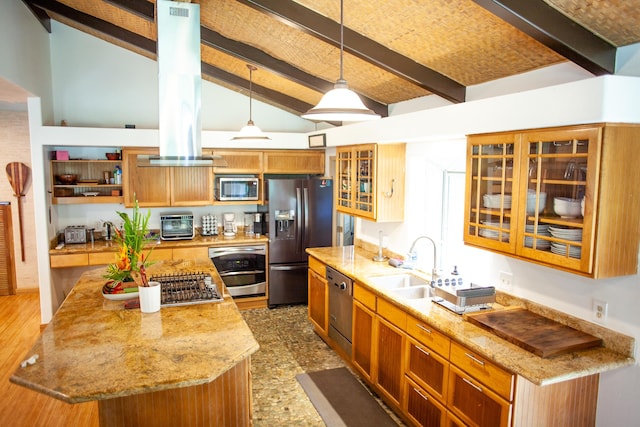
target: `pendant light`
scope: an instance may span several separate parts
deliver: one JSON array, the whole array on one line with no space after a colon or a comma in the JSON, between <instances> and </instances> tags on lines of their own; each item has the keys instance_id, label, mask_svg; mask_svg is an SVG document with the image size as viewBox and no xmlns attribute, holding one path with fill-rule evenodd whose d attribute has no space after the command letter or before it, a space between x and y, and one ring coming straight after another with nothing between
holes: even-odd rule
<instances>
[{"instance_id":1,"label":"pendant light","mask_svg":"<svg viewBox=\"0 0 640 427\"><path fill-rule=\"evenodd\" d=\"M252 120L252 72L258 69L254 65L247 64L250 74L249 97L249 120L246 126L242 127L240 131L237 135L232 138L232 140L270 140L271 138L264 134L258 126L256 126Z\"/></svg>"},{"instance_id":2,"label":"pendant light","mask_svg":"<svg viewBox=\"0 0 640 427\"><path fill-rule=\"evenodd\" d=\"M343 35L344 31L343 14L343 0L340 0L340 77L336 82L333 89L326 93L321 99L317 106L311 109L300 117L316 121L362 121L379 119L380 115L369 109L365 106L359 96L348 88L346 80L343 77L343 52L344 48Z\"/></svg>"}]
</instances>

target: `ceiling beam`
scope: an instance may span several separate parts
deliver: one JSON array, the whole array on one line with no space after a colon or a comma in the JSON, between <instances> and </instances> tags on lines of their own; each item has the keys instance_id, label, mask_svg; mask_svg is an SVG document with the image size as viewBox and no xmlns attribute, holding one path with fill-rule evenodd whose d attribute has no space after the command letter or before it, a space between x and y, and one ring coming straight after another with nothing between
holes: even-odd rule
<instances>
[{"instance_id":1,"label":"ceiling beam","mask_svg":"<svg viewBox=\"0 0 640 427\"><path fill-rule=\"evenodd\" d=\"M59 15L63 16L80 24L93 29L147 51L154 54L156 53L156 42L108 22L82 12L65 5L57 1L51 0L27 0L31 5Z\"/></svg>"},{"instance_id":2,"label":"ceiling beam","mask_svg":"<svg viewBox=\"0 0 640 427\"><path fill-rule=\"evenodd\" d=\"M227 53L244 61L258 65L288 79L311 89L324 93L334 88L334 83L326 81L305 72L283 61L273 57L261 50L246 44L227 38L216 32L206 27L201 26L201 42L213 48ZM364 103L370 108L383 117L388 117L388 108L386 105L361 95ZM306 112L306 110L300 112Z\"/></svg>"},{"instance_id":3,"label":"ceiling beam","mask_svg":"<svg viewBox=\"0 0 640 427\"><path fill-rule=\"evenodd\" d=\"M465 102L466 88L457 82L394 51L344 26L344 50L397 76L455 103ZM340 47L340 24L301 5L290 0L238 0L239 2L251 7L334 46Z\"/></svg>"},{"instance_id":4,"label":"ceiling beam","mask_svg":"<svg viewBox=\"0 0 640 427\"><path fill-rule=\"evenodd\" d=\"M49 33L51 33L51 25L50 18L46 12L42 9L33 5L31 1L27 0L23 0L23 2L40 23L45 29Z\"/></svg>"},{"instance_id":5,"label":"ceiling beam","mask_svg":"<svg viewBox=\"0 0 640 427\"><path fill-rule=\"evenodd\" d=\"M110 3L120 8L136 15L151 22L155 22L155 15L154 4L149 2L146 0L104 0L105 2Z\"/></svg>"},{"instance_id":6,"label":"ceiling beam","mask_svg":"<svg viewBox=\"0 0 640 427\"><path fill-rule=\"evenodd\" d=\"M296 112L303 113L314 107L313 106L300 100L263 86L252 83L251 88L252 93L259 95L263 98ZM250 87L250 82L229 72L222 70L208 63L202 62L201 64L203 73L211 77L237 87L243 88L249 91Z\"/></svg>"},{"instance_id":7,"label":"ceiling beam","mask_svg":"<svg viewBox=\"0 0 640 427\"><path fill-rule=\"evenodd\" d=\"M582 67L595 75L613 74L615 70L616 47L570 19L541 0L473 0L474 2L556 52Z\"/></svg>"}]
</instances>

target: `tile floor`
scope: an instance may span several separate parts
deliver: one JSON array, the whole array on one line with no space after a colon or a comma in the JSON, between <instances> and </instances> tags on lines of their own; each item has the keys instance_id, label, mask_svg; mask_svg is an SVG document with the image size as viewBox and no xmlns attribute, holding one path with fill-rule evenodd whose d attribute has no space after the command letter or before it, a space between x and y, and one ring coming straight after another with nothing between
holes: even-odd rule
<instances>
[{"instance_id":1,"label":"tile floor","mask_svg":"<svg viewBox=\"0 0 640 427\"><path fill-rule=\"evenodd\" d=\"M266 308L242 311L246 321L260 345L260 350L252 356L253 402L254 427L293 426L316 426L321 427L325 425L296 379L296 374L345 366L344 362L315 333L307 317L307 305L301 305L277 307L273 309ZM399 426L404 425L393 415Z\"/></svg>"}]
</instances>

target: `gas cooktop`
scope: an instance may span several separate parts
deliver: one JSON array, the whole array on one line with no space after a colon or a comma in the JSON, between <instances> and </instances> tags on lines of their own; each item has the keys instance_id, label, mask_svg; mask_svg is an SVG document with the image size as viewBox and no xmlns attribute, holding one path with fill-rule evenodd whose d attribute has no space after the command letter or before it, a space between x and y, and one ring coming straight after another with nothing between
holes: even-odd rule
<instances>
[{"instance_id":1,"label":"gas cooktop","mask_svg":"<svg viewBox=\"0 0 640 427\"><path fill-rule=\"evenodd\" d=\"M223 296L208 273L196 272L194 273L178 273L156 276L152 276L149 280L161 283L161 306L179 306L223 301Z\"/></svg>"}]
</instances>

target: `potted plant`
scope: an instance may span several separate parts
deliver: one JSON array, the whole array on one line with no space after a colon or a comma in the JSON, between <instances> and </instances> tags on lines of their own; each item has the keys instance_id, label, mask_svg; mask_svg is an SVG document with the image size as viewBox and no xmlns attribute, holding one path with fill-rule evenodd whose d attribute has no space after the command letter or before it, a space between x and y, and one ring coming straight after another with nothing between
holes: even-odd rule
<instances>
[{"instance_id":1,"label":"potted plant","mask_svg":"<svg viewBox=\"0 0 640 427\"><path fill-rule=\"evenodd\" d=\"M105 286L105 292L110 293L121 293L132 287L126 285L132 281L136 286L148 286L145 270L153 262L149 262L149 256L153 249L153 245L146 253L143 252L145 245L152 240L147 237L148 231L148 222L151 214L149 210L145 216L140 212L138 202L136 198L131 217L125 212L116 212L124 222L121 230L114 227L115 233L114 240L119 248L116 262L107 266L107 271L104 277L111 280Z\"/></svg>"}]
</instances>

